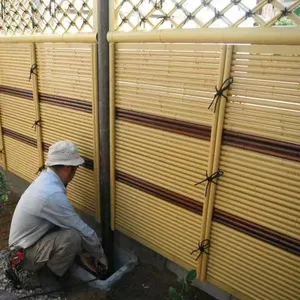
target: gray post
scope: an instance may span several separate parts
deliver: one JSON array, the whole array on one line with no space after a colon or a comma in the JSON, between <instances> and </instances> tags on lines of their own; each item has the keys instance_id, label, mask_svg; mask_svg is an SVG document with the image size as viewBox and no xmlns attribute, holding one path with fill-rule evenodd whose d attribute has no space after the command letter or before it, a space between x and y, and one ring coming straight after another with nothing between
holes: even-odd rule
<instances>
[{"instance_id":1,"label":"gray post","mask_svg":"<svg viewBox=\"0 0 300 300\"><path fill-rule=\"evenodd\" d=\"M114 258L113 260L113 233L110 224L111 221L110 214L111 209L110 204L110 169L109 128L109 45L106 37L109 30L109 0L98 0L98 64L99 98L99 108L100 130L100 190L101 212L101 222L103 246L108 258L110 269L110 273L114 272L113 267Z\"/></svg>"}]
</instances>

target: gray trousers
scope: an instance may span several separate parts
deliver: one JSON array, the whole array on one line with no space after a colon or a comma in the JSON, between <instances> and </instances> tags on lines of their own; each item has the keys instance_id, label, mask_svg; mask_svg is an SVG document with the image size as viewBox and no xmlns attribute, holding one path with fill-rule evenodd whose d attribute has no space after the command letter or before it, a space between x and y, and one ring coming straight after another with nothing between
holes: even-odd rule
<instances>
[{"instance_id":1,"label":"gray trousers","mask_svg":"<svg viewBox=\"0 0 300 300\"><path fill-rule=\"evenodd\" d=\"M72 264L76 255L76 254L80 254L82 250L81 245L81 237L79 233L74 229L60 229L58 230L52 231L43 236L41 239L32 246L26 249L25 250L24 269L31 271L36 271L46 266L54 273L59 276L62 276Z\"/></svg>"}]
</instances>

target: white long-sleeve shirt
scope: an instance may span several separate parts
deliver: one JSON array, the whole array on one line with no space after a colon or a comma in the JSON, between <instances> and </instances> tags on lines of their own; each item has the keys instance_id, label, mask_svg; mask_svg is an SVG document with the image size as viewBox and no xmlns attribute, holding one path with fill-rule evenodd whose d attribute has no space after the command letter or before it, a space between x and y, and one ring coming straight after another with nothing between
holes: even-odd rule
<instances>
[{"instance_id":1,"label":"white long-sleeve shirt","mask_svg":"<svg viewBox=\"0 0 300 300\"><path fill-rule=\"evenodd\" d=\"M101 241L93 229L83 222L79 216L75 211L67 197L66 188L55 172L48 168L32 183L24 193L18 203L14 212L11 225L9 239L9 246L11 250L20 248L25 249L36 243L43 235L56 226L63 228L71 228L75 229L81 234L82 240L82 248L99 259L103 252Z\"/></svg>"}]
</instances>

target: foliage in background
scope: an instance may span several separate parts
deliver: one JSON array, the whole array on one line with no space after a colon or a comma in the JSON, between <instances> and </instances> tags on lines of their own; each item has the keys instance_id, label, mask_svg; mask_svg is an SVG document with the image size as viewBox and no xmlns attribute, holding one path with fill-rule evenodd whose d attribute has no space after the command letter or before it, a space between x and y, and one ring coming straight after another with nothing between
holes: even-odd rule
<instances>
[{"instance_id":1,"label":"foliage in background","mask_svg":"<svg viewBox=\"0 0 300 300\"><path fill-rule=\"evenodd\" d=\"M287 18L287 17L283 17L279 19L275 24L275 26L288 26L292 27L297 25L296 24L293 20Z\"/></svg>"},{"instance_id":2,"label":"foliage in background","mask_svg":"<svg viewBox=\"0 0 300 300\"><path fill-rule=\"evenodd\" d=\"M179 280L179 286L178 288L170 287L169 290L169 299L172 300L183 300L187 299L185 297L190 289L192 282L195 278L196 278L197 274L196 270L190 270L187 274L186 276Z\"/></svg>"},{"instance_id":3,"label":"foliage in background","mask_svg":"<svg viewBox=\"0 0 300 300\"><path fill-rule=\"evenodd\" d=\"M5 175L0 171L0 214L3 210L4 206L8 201L9 190L9 186L6 179Z\"/></svg>"}]
</instances>

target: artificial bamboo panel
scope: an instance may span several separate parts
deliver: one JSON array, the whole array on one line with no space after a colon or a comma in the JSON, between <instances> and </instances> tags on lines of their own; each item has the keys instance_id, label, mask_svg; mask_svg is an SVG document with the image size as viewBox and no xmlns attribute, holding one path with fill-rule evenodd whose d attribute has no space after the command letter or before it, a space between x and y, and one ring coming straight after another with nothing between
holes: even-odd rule
<instances>
[{"instance_id":1,"label":"artificial bamboo panel","mask_svg":"<svg viewBox=\"0 0 300 300\"><path fill-rule=\"evenodd\" d=\"M294 162L292 164L285 160L275 157L265 160L266 155L246 150L234 148L230 146L223 146L220 164L220 168L224 171L225 177L219 179L215 202L215 207L223 211L227 211L245 219L267 227L274 230L295 238L299 238L300 234L300 228L298 222L300 214L300 190L299 186L300 170L300 163ZM276 167L281 165L281 170ZM249 158L250 162L245 158Z\"/></svg>"},{"instance_id":2,"label":"artificial bamboo panel","mask_svg":"<svg viewBox=\"0 0 300 300\"><path fill-rule=\"evenodd\" d=\"M45 44L37 44L36 49L36 56L38 68L38 82L41 113L42 133L44 148L60 140L70 140L78 146L81 154L86 160L86 165L79 169L78 173L68 189L70 198L75 205L93 215L99 217L99 204L96 205L96 201L99 201L97 184L99 180L97 149L98 145L94 142L95 136L98 132L97 127L98 118L97 107L94 101L98 101L97 96L97 86L95 70L95 51L92 44L84 44L78 43L74 44L52 43Z\"/></svg>"},{"instance_id":3,"label":"artificial bamboo panel","mask_svg":"<svg viewBox=\"0 0 300 300\"><path fill-rule=\"evenodd\" d=\"M299 98L300 94L299 89L300 62L299 58L300 46L263 46L235 46L231 69L231 75L234 79L234 83L229 92L229 100L227 107L224 128L230 130L268 138L298 144L300 143L299 124L300 108L300 103Z\"/></svg>"},{"instance_id":4,"label":"artificial bamboo panel","mask_svg":"<svg viewBox=\"0 0 300 300\"><path fill-rule=\"evenodd\" d=\"M36 146L30 145L21 141L15 139L9 136L4 135L5 151L7 166L8 171L10 171L30 182L36 178L38 169L39 168L38 153Z\"/></svg>"},{"instance_id":5,"label":"artificial bamboo panel","mask_svg":"<svg viewBox=\"0 0 300 300\"><path fill-rule=\"evenodd\" d=\"M221 52L221 46L215 45L183 44L135 44L117 43L115 49L114 65L115 79L115 103L118 108L127 109L190 122L207 125L211 126L212 110L207 109L214 95L215 91L214 87L217 83Z\"/></svg>"},{"instance_id":6,"label":"artificial bamboo panel","mask_svg":"<svg viewBox=\"0 0 300 300\"><path fill-rule=\"evenodd\" d=\"M146 243L155 247L157 251L161 253L170 259L188 268L195 268L197 263L195 260L195 255L191 256L190 253L197 245L199 234L199 226L201 226L201 216L200 216L150 195L141 191L119 182L116 182L116 229L124 231L135 239L142 240Z\"/></svg>"},{"instance_id":7,"label":"artificial bamboo panel","mask_svg":"<svg viewBox=\"0 0 300 300\"><path fill-rule=\"evenodd\" d=\"M208 262L208 268L207 279L213 282L218 281L231 288L230 292L235 291L237 296L241 293L252 299L297 299L300 293L300 278L299 274L300 262L300 257L287 252L228 227L214 222L212 228L211 247Z\"/></svg>"},{"instance_id":8,"label":"artificial bamboo panel","mask_svg":"<svg viewBox=\"0 0 300 300\"><path fill-rule=\"evenodd\" d=\"M6 44L0 44L0 85L6 86L25 89L31 91L32 89L32 83L28 79L30 74L31 64L30 48L30 44L24 44L22 43L18 44L14 44L8 43Z\"/></svg>"},{"instance_id":9,"label":"artificial bamboo panel","mask_svg":"<svg viewBox=\"0 0 300 300\"><path fill-rule=\"evenodd\" d=\"M92 159L94 154L93 151L94 146L93 143L93 117L91 113L82 112L74 109L62 107L51 104L45 103L41 103L41 113L42 125L43 141L48 144L52 144L60 140L70 140L74 142L79 147L82 154L87 157Z\"/></svg>"},{"instance_id":10,"label":"artificial bamboo panel","mask_svg":"<svg viewBox=\"0 0 300 300\"><path fill-rule=\"evenodd\" d=\"M78 44L47 43L45 44L37 44L37 62L39 75L38 80L40 94L43 93L55 96L66 97L76 100L81 100L89 102L92 102L93 97L92 64L92 44Z\"/></svg>"},{"instance_id":11,"label":"artificial bamboo panel","mask_svg":"<svg viewBox=\"0 0 300 300\"><path fill-rule=\"evenodd\" d=\"M71 183L69 184L67 189L70 200L81 209L85 210L88 213L95 216L96 212L96 206L95 199L96 195L95 188L94 171L87 169L84 167L80 167L77 171L75 176Z\"/></svg>"},{"instance_id":12,"label":"artificial bamboo panel","mask_svg":"<svg viewBox=\"0 0 300 300\"><path fill-rule=\"evenodd\" d=\"M12 130L20 133L32 138L36 139L36 134L35 129L33 125L35 122L35 111L34 104L33 100L25 99L11 95L3 94L0 93L1 117L2 121L2 125L4 128L8 128Z\"/></svg>"},{"instance_id":13,"label":"artificial bamboo panel","mask_svg":"<svg viewBox=\"0 0 300 300\"><path fill-rule=\"evenodd\" d=\"M140 178L169 190L189 197L197 201L204 202L203 198L205 185L194 186L194 184L202 180L205 176L205 171L207 166L209 142L203 140L151 128L117 120L116 125L116 169Z\"/></svg>"}]
</instances>

